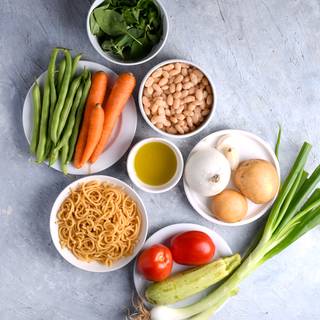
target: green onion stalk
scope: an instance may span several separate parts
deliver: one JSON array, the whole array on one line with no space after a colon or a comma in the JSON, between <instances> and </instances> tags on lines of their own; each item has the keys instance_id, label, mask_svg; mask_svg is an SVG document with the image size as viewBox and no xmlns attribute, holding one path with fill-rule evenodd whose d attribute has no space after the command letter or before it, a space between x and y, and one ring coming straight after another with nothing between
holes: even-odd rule
<instances>
[{"instance_id":1,"label":"green onion stalk","mask_svg":"<svg viewBox=\"0 0 320 320\"><path fill-rule=\"evenodd\" d=\"M216 312L229 298L237 293L239 284L262 264L282 251L307 232L316 226L320 224L320 189L316 188L320 180L320 166L317 167L310 176L304 169L311 147L309 143L305 142L302 147L293 165L289 174L283 183L271 210L267 221L256 245L252 250L244 259L241 264L230 277L212 292L198 302L183 308L173 308L166 306L160 306L154 307L151 311L151 320L180 320L184 319L201 320L208 320L212 314Z\"/></svg>"}]
</instances>

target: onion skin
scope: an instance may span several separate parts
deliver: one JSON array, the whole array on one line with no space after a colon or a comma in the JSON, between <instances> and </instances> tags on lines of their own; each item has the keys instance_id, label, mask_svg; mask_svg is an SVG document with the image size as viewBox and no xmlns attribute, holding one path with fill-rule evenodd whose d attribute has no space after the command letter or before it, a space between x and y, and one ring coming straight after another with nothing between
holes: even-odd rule
<instances>
[{"instance_id":1,"label":"onion skin","mask_svg":"<svg viewBox=\"0 0 320 320\"><path fill-rule=\"evenodd\" d=\"M224 191L217 195L211 198L211 210L215 217L222 221L229 223L233 223L241 221L246 215L248 210L248 205L247 200L242 194L237 191L230 189L225 189Z\"/></svg>"},{"instance_id":2,"label":"onion skin","mask_svg":"<svg viewBox=\"0 0 320 320\"><path fill-rule=\"evenodd\" d=\"M253 160L248 160L241 163L235 172L234 177L234 182L236 186L244 196L246 196L248 199L257 204L262 204L266 203L270 201L274 198L278 191L280 182L278 174L276 168L269 162L265 160L257 159L251 159Z\"/></svg>"}]
</instances>

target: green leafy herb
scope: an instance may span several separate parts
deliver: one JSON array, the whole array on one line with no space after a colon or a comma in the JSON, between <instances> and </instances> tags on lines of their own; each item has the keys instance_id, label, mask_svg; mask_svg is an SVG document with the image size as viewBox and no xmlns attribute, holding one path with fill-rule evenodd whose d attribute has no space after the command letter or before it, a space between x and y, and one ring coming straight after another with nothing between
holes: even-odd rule
<instances>
[{"instance_id":1,"label":"green leafy herb","mask_svg":"<svg viewBox=\"0 0 320 320\"><path fill-rule=\"evenodd\" d=\"M96 36L101 47L104 51L113 53L116 56L127 61L137 60L149 54L153 46L160 42L162 34L162 19L159 9L153 0L105 0L100 6L93 10L90 17L90 29L92 34Z\"/></svg>"}]
</instances>

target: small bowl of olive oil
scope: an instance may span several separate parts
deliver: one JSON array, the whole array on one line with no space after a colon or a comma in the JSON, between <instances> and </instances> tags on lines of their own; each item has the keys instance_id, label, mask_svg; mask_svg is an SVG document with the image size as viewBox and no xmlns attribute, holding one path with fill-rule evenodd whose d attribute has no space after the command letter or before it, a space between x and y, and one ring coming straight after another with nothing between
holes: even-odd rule
<instances>
[{"instance_id":1,"label":"small bowl of olive oil","mask_svg":"<svg viewBox=\"0 0 320 320\"><path fill-rule=\"evenodd\" d=\"M127 170L130 178L135 185L146 192L155 193L160 193L165 192L173 188L178 183L182 176L184 163L182 155L179 149L171 142L162 138L148 138L137 143L131 150L128 156L127 163Z\"/></svg>"}]
</instances>

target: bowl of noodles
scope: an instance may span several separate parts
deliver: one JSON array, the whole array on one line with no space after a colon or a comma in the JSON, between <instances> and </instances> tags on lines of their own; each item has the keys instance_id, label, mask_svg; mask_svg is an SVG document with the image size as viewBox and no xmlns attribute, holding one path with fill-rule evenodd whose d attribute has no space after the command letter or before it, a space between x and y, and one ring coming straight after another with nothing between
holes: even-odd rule
<instances>
[{"instance_id":1,"label":"bowl of noodles","mask_svg":"<svg viewBox=\"0 0 320 320\"><path fill-rule=\"evenodd\" d=\"M53 242L56 248L65 260L77 267L84 270L94 272L110 272L121 268L128 264L140 251L146 239L148 228L148 221L146 209L140 197L130 186L118 179L107 176L97 175L80 179L67 186L60 194L53 205L50 218L50 231Z\"/></svg>"}]
</instances>

